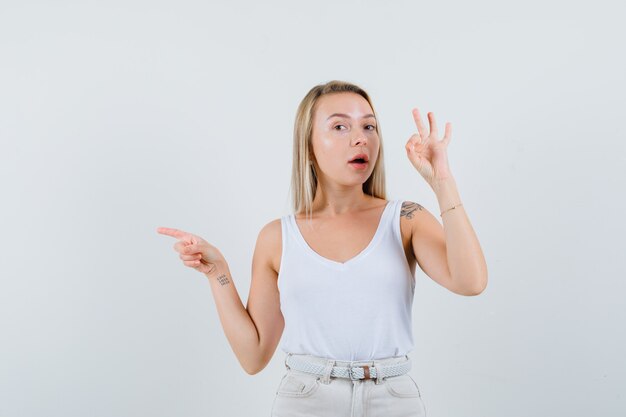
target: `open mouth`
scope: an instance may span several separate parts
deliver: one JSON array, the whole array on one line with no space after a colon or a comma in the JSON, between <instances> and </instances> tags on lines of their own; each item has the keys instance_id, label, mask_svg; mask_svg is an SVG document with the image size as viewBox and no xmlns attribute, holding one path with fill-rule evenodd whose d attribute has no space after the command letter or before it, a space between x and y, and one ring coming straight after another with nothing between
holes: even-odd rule
<instances>
[{"instance_id":1,"label":"open mouth","mask_svg":"<svg viewBox=\"0 0 626 417\"><path fill-rule=\"evenodd\" d=\"M367 154L365 153L360 153L356 154L353 154L351 160L347 161L350 163L367 163L369 160L369 158Z\"/></svg>"},{"instance_id":2,"label":"open mouth","mask_svg":"<svg viewBox=\"0 0 626 417\"><path fill-rule=\"evenodd\" d=\"M358 158L354 160L349 162L349 165L354 168L360 170L362 170L366 169L369 163L369 162L361 158Z\"/></svg>"}]
</instances>

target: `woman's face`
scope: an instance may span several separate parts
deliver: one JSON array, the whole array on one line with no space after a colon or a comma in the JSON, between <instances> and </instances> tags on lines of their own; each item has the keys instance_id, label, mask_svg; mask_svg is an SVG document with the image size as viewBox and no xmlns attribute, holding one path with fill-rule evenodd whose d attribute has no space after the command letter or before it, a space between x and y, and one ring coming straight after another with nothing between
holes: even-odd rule
<instances>
[{"instance_id":1,"label":"woman's face","mask_svg":"<svg viewBox=\"0 0 626 417\"><path fill-rule=\"evenodd\" d=\"M351 185L362 184L369 178L377 159L380 144L377 129L377 123L370 105L361 95L350 92L335 93L327 94L318 99L314 112L312 136L312 146L316 162L316 172L321 181L328 180L344 185ZM368 162L363 165L348 162L358 154L365 154Z\"/></svg>"}]
</instances>

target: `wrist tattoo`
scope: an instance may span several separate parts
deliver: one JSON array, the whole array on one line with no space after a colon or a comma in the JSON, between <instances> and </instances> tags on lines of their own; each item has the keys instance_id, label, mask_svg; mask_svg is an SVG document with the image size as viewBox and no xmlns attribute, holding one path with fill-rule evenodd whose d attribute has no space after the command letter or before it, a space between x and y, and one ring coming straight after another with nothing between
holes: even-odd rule
<instances>
[{"instance_id":1,"label":"wrist tattoo","mask_svg":"<svg viewBox=\"0 0 626 417\"><path fill-rule=\"evenodd\" d=\"M221 275L217 277L218 282L223 286L229 284L230 282L226 274L221 274Z\"/></svg>"}]
</instances>

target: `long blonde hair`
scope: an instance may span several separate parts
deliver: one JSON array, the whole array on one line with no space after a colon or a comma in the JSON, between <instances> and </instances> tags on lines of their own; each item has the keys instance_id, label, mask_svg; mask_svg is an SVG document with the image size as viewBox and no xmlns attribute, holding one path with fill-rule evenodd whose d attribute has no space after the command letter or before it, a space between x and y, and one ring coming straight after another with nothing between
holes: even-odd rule
<instances>
[{"instance_id":1,"label":"long blonde hair","mask_svg":"<svg viewBox=\"0 0 626 417\"><path fill-rule=\"evenodd\" d=\"M351 92L361 95L370 105L377 120L378 118L372 102L366 91L352 83L337 80L333 80L323 84L314 86L305 96L298 107L294 126L292 172L291 184L292 192L292 207L295 214L303 210L310 219L312 212L312 204L318 184L312 157L313 153L312 143L313 113L316 103L320 97L327 94L343 92ZM386 199L386 195L383 145L380 124L376 123L377 134L380 140L379 153L372 173L363 186L364 193L375 197Z\"/></svg>"}]
</instances>

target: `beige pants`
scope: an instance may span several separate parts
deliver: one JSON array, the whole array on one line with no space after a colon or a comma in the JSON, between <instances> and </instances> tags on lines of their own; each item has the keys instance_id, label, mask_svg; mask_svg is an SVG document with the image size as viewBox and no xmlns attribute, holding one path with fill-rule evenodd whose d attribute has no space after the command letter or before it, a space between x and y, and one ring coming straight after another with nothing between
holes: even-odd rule
<instances>
[{"instance_id":1,"label":"beige pants","mask_svg":"<svg viewBox=\"0 0 626 417\"><path fill-rule=\"evenodd\" d=\"M415 381L408 373L396 376L383 378L378 385L375 379L366 379L352 380L345 378L331 377L329 367L325 375L317 375L293 369L287 369L278 386L270 417L426 417L426 411L418 386ZM334 361L336 366L375 365L384 365L406 361L408 356L404 356L357 362ZM309 355L288 354L315 363L323 365L328 364L328 359Z\"/></svg>"}]
</instances>

